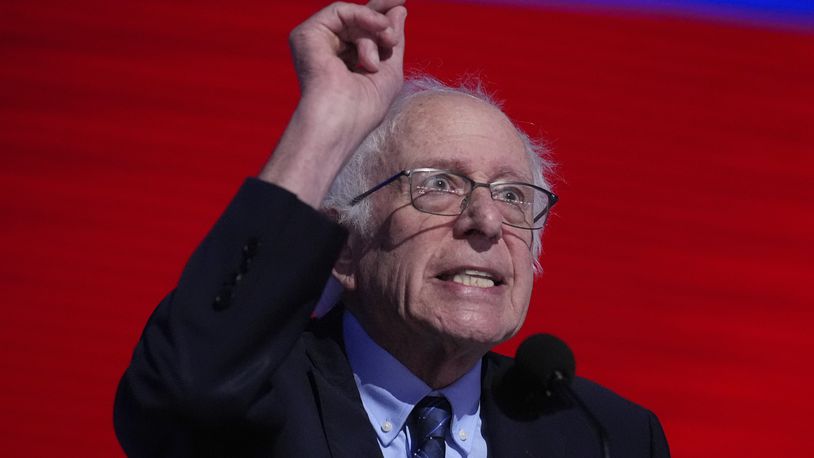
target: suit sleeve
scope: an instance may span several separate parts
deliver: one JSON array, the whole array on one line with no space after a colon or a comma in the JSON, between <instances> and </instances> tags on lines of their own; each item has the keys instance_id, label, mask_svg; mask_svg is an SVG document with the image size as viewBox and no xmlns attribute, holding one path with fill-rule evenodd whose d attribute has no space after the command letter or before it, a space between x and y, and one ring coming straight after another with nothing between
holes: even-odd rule
<instances>
[{"instance_id":1,"label":"suit sleeve","mask_svg":"<svg viewBox=\"0 0 814 458\"><path fill-rule=\"evenodd\" d=\"M346 232L283 189L256 179L249 179L188 261L177 286L159 305L150 318L136 347L130 364L120 382L114 409L114 424L119 441L130 456L194 455L189 442L206 435L201 432L222 430L227 425L241 425L254 403L274 389L270 381L275 371L290 352L309 321L311 313L345 240Z\"/></svg>"}]
</instances>

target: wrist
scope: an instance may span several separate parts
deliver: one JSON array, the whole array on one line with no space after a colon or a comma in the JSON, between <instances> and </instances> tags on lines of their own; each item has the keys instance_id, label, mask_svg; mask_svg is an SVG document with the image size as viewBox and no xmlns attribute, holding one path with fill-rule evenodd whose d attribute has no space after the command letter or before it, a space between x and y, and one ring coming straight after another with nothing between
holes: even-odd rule
<instances>
[{"instance_id":1,"label":"wrist","mask_svg":"<svg viewBox=\"0 0 814 458\"><path fill-rule=\"evenodd\" d=\"M273 153L258 177L264 180L280 186L295 194L304 202L315 208L319 208L323 199L337 175L368 132L361 133L355 132L348 117L353 116L336 108L334 104L326 102L311 104L303 97Z\"/></svg>"}]
</instances>

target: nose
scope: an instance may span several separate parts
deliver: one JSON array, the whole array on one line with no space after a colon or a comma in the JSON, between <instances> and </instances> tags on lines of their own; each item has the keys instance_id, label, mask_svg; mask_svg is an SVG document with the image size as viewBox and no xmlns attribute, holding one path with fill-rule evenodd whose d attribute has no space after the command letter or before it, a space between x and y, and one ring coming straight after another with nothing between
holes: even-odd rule
<instances>
[{"instance_id":1,"label":"nose","mask_svg":"<svg viewBox=\"0 0 814 458\"><path fill-rule=\"evenodd\" d=\"M492 199L489 188L475 188L462 203L463 209L454 226L455 236L462 238L481 239L487 241L490 246L502 237L503 225L503 217L498 207L498 203Z\"/></svg>"}]
</instances>

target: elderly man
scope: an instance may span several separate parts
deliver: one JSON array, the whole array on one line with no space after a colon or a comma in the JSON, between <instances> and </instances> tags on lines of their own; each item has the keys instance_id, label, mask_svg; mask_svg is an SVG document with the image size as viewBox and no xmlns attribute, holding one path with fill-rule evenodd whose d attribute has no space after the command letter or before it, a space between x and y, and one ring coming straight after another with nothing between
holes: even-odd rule
<instances>
[{"instance_id":1,"label":"elderly man","mask_svg":"<svg viewBox=\"0 0 814 458\"><path fill-rule=\"evenodd\" d=\"M291 43L302 92L300 103L268 164L257 179L248 180L186 266L177 288L160 304L147 325L116 396L115 426L124 450L133 456L431 457L600 456L602 445L585 413L570 405L542 408L533 415L520 415L499 399L498 383L513 363L489 350L518 332L528 309L543 223L556 198L543 179L544 166L533 145L489 99L477 90L451 89L429 78L402 83L405 9L399 0L372 0L367 6L337 3L315 14L291 33ZM614 457L668 456L661 428L652 414L583 379L576 380L575 389L606 429ZM343 288L341 303L324 318L313 318L314 307L330 274Z\"/></svg>"}]
</instances>

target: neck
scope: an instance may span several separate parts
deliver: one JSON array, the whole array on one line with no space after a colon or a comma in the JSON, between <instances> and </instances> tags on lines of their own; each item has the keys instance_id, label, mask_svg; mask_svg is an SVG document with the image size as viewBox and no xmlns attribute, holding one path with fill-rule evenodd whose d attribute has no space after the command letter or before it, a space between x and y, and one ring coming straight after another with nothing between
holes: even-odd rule
<instances>
[{"instance_id":1,"label":"neck","mask_svg":"<svg viewBox=\"0 0 814 458\"><path fill-rule=\"evenodd\" d=\"M428 333L417 333L401 328L397 328L372 321L370 316L359 313L351 307L349 308L371 339L393 356L433 390L447 387L470 371L490 348L484 344L467 341L462 342L448 336L439 336Z\"/></svg>"},{"instance_id":2,"label":"neck","mask_svg":"<svg viewBox=\"0 0 814 458\"><path fill-rule=\"evenodd\" d=\"M452 354L448 351L437 347L434 349L428 348L424 351L420 351L412 345L391 347L377 341L382 346L419 378L433 389L443 388L455 382L469 372L482 357L484 353L464 354Z\"/></svg>"}]
</instances>

